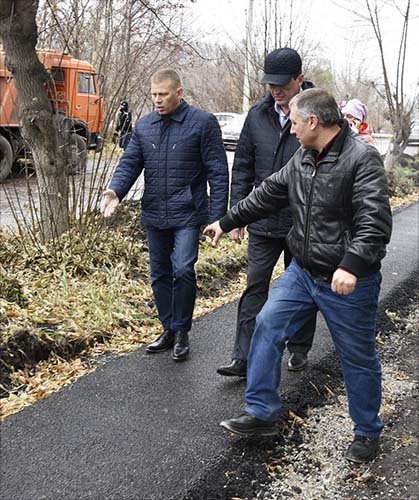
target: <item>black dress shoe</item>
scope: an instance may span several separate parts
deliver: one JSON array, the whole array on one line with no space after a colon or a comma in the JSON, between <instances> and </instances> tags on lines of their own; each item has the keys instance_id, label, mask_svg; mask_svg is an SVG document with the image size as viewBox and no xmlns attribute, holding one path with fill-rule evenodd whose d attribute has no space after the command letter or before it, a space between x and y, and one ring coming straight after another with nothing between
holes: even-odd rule
<instances>
[{"instance_id":1,"label":"black dress shoe","mask_svg":"<svg viewBox=\"0 0 419 500\"><path fill-rule=\"evenodd\" d=\"M237 418L234 418L223 421L220 424L222 427L233 433L243 436L273 436L278 434L277 422L273 421L266 421L258 419L248 414L245 414Z\"/></svg>"},{"instance_id":2,"label":"black dress shoe","mask_svg":"<svg viewBox=\"0 0 419 500\"><path fill-rule=\"evenodd\" d=\"M171 358L176 361L180 361L185 360L189 353L189 340L187 332L183 332L177 331L175 334L175 338Z\"/></svg>"},{"instance_id":3,"label":"black dress shoe","mask_svg":"<svg viewBox=\"0 0 419 500\"><path fill-rule=\"evenodd\" d=\"M379 448L379 438L373 438L362 436L355 435L355 437L353 441L346 451L345 458L350 461L356 463L365 463L370 461L374 459L377 455Z\"/></svg>"},{"instance_id":4,"label":"black dress shoe","mask_svg":"<svg viewBox=\"0 0 419 500\"><path fill-rule=\"evenodd\" d=\"M145 350L150 353L162 352L169 349L173 347L175 340L175 333L170 330L165 330L163 334L154 342L146 346Z\"/></svg>"},{"instance_id":5,"label":"black dress shoe","mask_svg":"<svg viewBox=\"0 0 419 500\"><path fill-rule=\"evenodd\" d=\"M231 376L246 377L247 369L247 361L238 359L233 359L229 365L220 367L217 369L217 373L223 376Z\"/></svg>"},{"instance_id":6,"label":"black dress shoe","mask_svg":"<svg viewBox=\"0 0 419 500\"><path fill-rule=\"evenodd\" d=\"M290 371L300 371L304 369L307 364L307 354L298 352L293 352L290 356L288 361L287 368Z\"/></svg>"}]
</instances>

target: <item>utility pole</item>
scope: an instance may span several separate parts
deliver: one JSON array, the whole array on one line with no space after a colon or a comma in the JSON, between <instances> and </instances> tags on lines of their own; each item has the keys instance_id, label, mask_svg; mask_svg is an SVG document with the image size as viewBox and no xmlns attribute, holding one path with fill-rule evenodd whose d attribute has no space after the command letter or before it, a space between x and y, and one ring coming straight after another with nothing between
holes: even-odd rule
<instances>
[{"instance_id":1,"label":"utility pole","mask_svg":"<svg viewBox=\"0 0 419 500\"><path fill-rule=\"evenodd\" d=\"M250 59L252 38L253 12L253 6L254 0L248 0L248 7L246 19L246 36L245 59L245 70L243 88L243 97L242 112L247 113L250 108L250 73L251 63Z\"/></svg>"}]
</instances>

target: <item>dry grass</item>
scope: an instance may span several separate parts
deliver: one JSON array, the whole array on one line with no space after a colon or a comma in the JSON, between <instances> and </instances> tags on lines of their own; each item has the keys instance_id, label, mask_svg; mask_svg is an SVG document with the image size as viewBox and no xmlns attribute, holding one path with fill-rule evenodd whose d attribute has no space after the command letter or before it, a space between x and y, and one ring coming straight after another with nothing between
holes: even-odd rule
<instances>
[{"instance_id":1,"label":"dry grass","mask_svg":"<svg viewBox=\"0 0 419 500\"><path fill-rule=\"evenodd\" d=\"M111 353L122 354L130 352L155 338L160 330L148 276L148 255L144 236L135 224L107 228L107 232L96 239L94 248L86 256L82 235L71 234L71 243L64 236L60 250L60 266L52 265L48 246L36 248L27 254L22 251L22 244L11 234L0 234L0 262L4 263L0 268L0 341L4 351L17 332L27 332L47 347L45 361L35 360L13 368L10 378L0 383L0 387L7 396L0 400L0 418L4 419L38 400L43 399L88 372L95 369L95 356ZM199 261L197 265L199 293L195 309L195 319L241 296L246 280L247 244L237 245L224 237L216 249L212 248L209 241L201 242ZM410 195L390 200L393 208L417 201L419 190ZM274 273L277 278L283 271L282 258ZM25 352L21 355L25 362Z\"/></svg>"}]
</instances>

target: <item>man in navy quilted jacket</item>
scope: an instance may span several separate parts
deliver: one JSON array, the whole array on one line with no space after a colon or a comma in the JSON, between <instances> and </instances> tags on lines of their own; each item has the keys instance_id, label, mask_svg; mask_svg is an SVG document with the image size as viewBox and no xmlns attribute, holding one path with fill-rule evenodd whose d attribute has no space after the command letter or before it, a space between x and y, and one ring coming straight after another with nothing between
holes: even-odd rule
<instances>
[{"instance_id":1,"label":"man in navy quilted jacket","mask_svg":"<svg viewBox=\"0 0 419 500\"><path fill-rule=\"evenodd\" d=\"M172 70L160 70L151 77L151 97L156 110L140 119L136 124L130 141L102 198L101 212L106 217L111 216L144 170L144 194L142 200L142 223L147 230L152 288L163 332L157 340L146 347L147 352L154 353L172 349L171 356L176 361L184 360L189 355L189 343L188 332L191 326L196 294L196 277L194 267L198 257L200 226L217 220L225 214L228 200L228 165L219 125L216 118L211 114L189 105L183 98L183 91L178 74ZM209 200L207 193L207 181L210 188Z\"/></svg>"}]
</instances>

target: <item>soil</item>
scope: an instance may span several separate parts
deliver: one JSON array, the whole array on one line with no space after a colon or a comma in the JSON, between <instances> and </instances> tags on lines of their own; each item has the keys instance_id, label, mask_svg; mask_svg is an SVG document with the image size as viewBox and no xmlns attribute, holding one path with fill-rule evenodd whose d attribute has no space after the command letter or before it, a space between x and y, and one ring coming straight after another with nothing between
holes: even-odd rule
<instances>
[{"instance_id":1,"label":"soil","mask_svg":"<svg viewBox=\"0 0 419 500\"><path fill-rule=\"evenodd\" d=\"M342 455L352 439L352 424L348 416L345 393L340 365L335 355L329 356L320 368L303 377L294 397L285 399L280 425L282 432L278 437L261 440L232 437L230 448L198 483L191 485L189 493L175 500L276 500L284 499L303 500L400 500L418 500L419 485L418 418L417 357L416 350L419 334L419 272L408 279L380 306L377 327L377 340L383 371L383 401L381 413L385 424L379 456L369 464L357 465L347 462Z\"/></svg>"}]
</instances>

